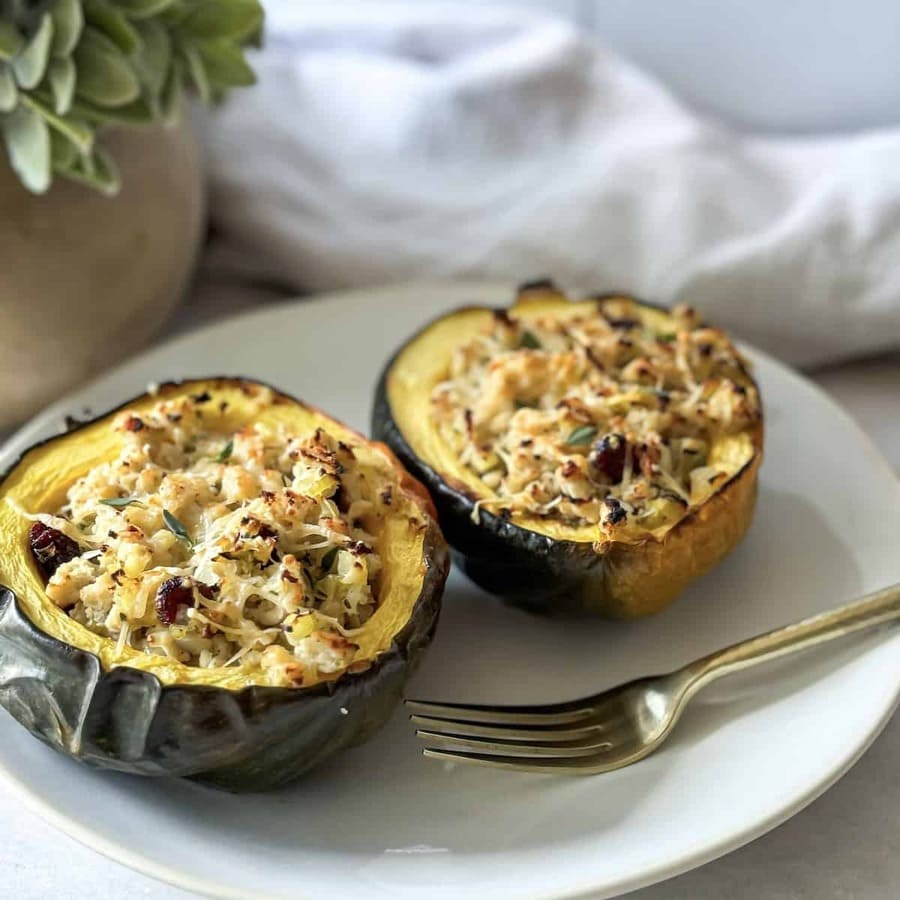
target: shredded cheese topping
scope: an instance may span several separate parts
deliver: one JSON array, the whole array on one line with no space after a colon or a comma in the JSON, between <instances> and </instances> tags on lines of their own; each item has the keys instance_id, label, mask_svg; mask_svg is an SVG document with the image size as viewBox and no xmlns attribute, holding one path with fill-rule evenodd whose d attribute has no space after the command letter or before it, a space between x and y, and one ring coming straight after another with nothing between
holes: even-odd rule
<instances>
[{"instance_id":1,"label":"shredded cheese topping","mask_svg":"<svg viewBox=\"0 0 900 900\"><path fill-rule=\"evenodd\" d=\"M526 513L573 526L595 525L610 539L670 526L706 499L733 473L709 458L716 437L743 432L761 419L759 398L745 361L722 330L703 326L693 309L676 307L660 331L660 319L642 316L640 305L623 297L598 301L592 312L566 317L545 316L523 320L501 310L482 333L455 349L447 379L436 385L431 396L431 417L442 439L490 491L476 506L500 514Z\"/></svg>"},{"instance_id":2,"label":"shredded cheese topping","mask_svg":"<svg viewBox=\"0 0 900 900\"><path fill-rule=\"evenodd\" d=\"M257 424L231 433L212 432L204 425L203 409L212 399L206 394L159 403L148 413L123 412L113 424L125 441L118 457L89 471L69 488L65 504L55 512L31 517L75 540L81 553L58 567L47 582L47 596L87 628L127 646L201 667L242 665L261 669L265 683L299 685L312 673L336 673L354 665L353 633L375 612L381 559L363 521L373 508L363 474L356 467L353 449L321 430L299 435Z\"/></svg>"}]
</instances>

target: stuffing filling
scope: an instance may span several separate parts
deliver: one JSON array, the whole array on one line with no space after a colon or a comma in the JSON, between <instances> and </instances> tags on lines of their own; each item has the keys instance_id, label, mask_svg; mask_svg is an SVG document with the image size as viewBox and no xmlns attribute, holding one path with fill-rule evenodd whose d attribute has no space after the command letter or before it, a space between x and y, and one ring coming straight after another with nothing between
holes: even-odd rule
<instances>
[{"instance_id":1,"label":"stuffing filling","mask_svg":"<svg viewBox=\"0 0 900 900\"><path fill-rule=\"evenodd\" d=\"M374 536L364 526L377 518L364 474L356 464L353 449L320 429L305 435L257 424L228 434L207 429L203 420L212 398L204 394L159 403L148 413L123 412L114 423L124 442L118 457L89 471L69 488L65 504L53 513L32 516L31 548L49 578L46 589L51 600L91 631L135 649L199 667L242 666L262 670L265 683L295 686L319 674L354 669L354 634L375 612L381 563Z\"/></svg>"},{"instance_id":2,"label":"stuffing filling","mask_svg":"<svg viewBox=\"0 0 900 900\"><path fill-rule=\"evenodd\" d=\"M600 299L588 314L523 319L498 311L484 331L454 351L448 376L432 392L430 413L442 439L491 492L478 506L502 515L522 513L577 527L596 525L609 539L669 527L703 501L735 473L711 453L717 438L747 430L761 419L760 401L745 361L723 331L702 325L693 309L675 307L661 331L658 318L642 315L640 306L627 298Z\"/></svg>"}]
</instances>

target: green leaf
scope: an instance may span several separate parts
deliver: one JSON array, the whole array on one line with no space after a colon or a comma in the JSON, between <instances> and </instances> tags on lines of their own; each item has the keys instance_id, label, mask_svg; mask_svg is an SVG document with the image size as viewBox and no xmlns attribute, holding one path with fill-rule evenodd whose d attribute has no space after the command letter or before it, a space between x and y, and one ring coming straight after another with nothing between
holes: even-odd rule
<instances>
[{"instance_id":1,"label":"green leaf","mask_svg":"<svg viewBox=\"0 0 900 900\"><path fill-rule=\"evenodd\" d=\"M227 40L207 41L197 44L210 84L217 88L253 85L256 81L256 77L252 69L245 59L243 51L238 46Z\"/></svg>"},{"instance_id":2,"label":"green leaf","mask_svg":"<svg viewBox=\"0 0 900 900\"><path fill-rule=\"evenodd\" d=\"M25 39L21 33L12 22L4 21L0 21L0 60L8 61L14 58L21 50L25 44Z\"/></svg>"},{"instance_id":3,"label":"green leaf","mask_svg":"<svg viewBox=\"0 0 900 900\"><path fill-rule=\"evenodd\" d=\"M330 571L338 552L339 548L337 547L332 547L323 556L321 560L321 570L326 573Z\"/></svg>"},{"instance_id":4,"label":"green leaf","mask_svg":"<svg viewBox=\"0 0 900 900\"><path fill-rule=\"evenodd\" d=\"M140 93L140 85L138 79L121 50L105 35L89 25L85 30L74 55L77 71L76 96L104 108L122 106L136 99Z\"/></svg>"},{"instance_id":5,"label":"green leaf","mask_svg":"<svg viewBox=\"0 0 900 900\"><path fill-rule=\"evenodd\" d=\"M92 180L92 184L107 196L113 196L119 192L121 185L121 177L119 169L112 157L102 146L96 145L89 158Z\"/></svg>"},{"instance_id":6,"label":"green leaf","mask_svg":"<svg viewBox=\"0 0 900 900\"><path fill-rule=\"evenodd\" d=\"M182 31L199 40L211 38L228 38L238 40L252 34L261 24L263 17L263 9L257 0L199 0L181 22L179 26Z\"/></svg>"},{"instance_id":7,"label":"green leaf","mask_svg":"<svg viewBox=\"0 0 900 900\"><path fill-rule=\"evenodd\" d=\"M79 156L78 148L66 137L61 132L51 129L50 135L51 141L51 161L53 170L57 172L72 167L76 162Z\"/></svg>"},{"instance_id":8,"label":"green leaf","mask_svg":"<svg viewBox=\"0 0 900 900\"><path fill-rule=\"evenodd\" d=\"M241 44L247 47L251 47L257 49L261 49L264 45L264 24L265 20L263 19L255 30L251 33L247 35L241 40Z\"/></svg>"},{"instance_id":9,"label":"green leaf","mask_svg":"<svg viewBox=\"0 0 900 900\"><path fill-rule=\"evenodd\" d=\"M163 509L163 516L166 527L178 538L185 541L193 547L193 543L185 526L171 513L167 509Z\"/></svg>"},{"instance_id":10,"label":"green leaf","mask_svg":"<svg viewBox=\"0 0 900 900\"><path fill-rule=\"evenodd\" d=\"M179 45L180 53L186 64L190 78L203 102L208 103L211 97L210 83L206 73L203 60L197 48L189 44L183 43Z\"/></svg>"},{"instance_id":11,"label":"green leaf","mask_svg":"<svg viewBox=\"0 0 900 900\"><path fill-rule=\"evenodd\" d=\"M114 196L120 189L120 175L114 162L102 147L96 146L90 154L77 157L75 162L70 165L59 165L54 169L60 174L71 180L82 183L108 196Z\"/></svg>"},{"instance_id":12,"label":"green leaf","mask_svg":"<svg viewBox=\"0 0 900 900\"><path fill-rule=\"evenodd\" d=\"M81 0L57 0L51 11L54 29L51 52L54 57L61 58L68 58L73 51L80 37L84 24Z\"/></svg>"},{"instance_id":13,"label":"green leaf","mask_svg":"<svg viewBox=\"0 0 900 900\"><path fill-rule=\"evenodd\" d=\"M216 461L220 463L226 462L231 456L233 452L233 439L229 439L229 440L217 456Z\"/></svg>"},{"instance_id":14,"label":"green leaf","mask_svg":"<svg viewBox=\"0 0 900 900\"><path fill-rule=\"evenodd\" d=\"M590 425L585 425L574 429L570 434L566 440L566 444L570 446L588 446L597 433L597 427Z\"/></svg>"},{"instance_id":15,"label":"green leaf","mask_svg":"<svg viewBox=\"0 0 900 900\"><path fill-rule=\"evenodd\" d=\"M81 118L89 122L97 124L109 123L129 125L144 124L158 119L155 109L142 97L132 102L118 107L103 108L87 102L75 101L71 109L70 114Z\"/></svg>"},{"instance_id":16,"label":"green leaf","mask_svg":"<svg viewBox=\"0 0 900 900\"><path fill-rule=\"evenodd\" d=\"M18 91L12 71L7 65L0 65L0 113L5 113L10 112L16 107L18 100Z\"/></svg>"},{"instance_id":17,"label":"green leaf","mask_svg":"<svg viewBox=\"0 0 900 900\"><path fill-rule=\"evenodd\" d=\"M29 89L36 87L43 77L47 67L53 35L53 22L50 13L44 13L39 26L29 42L13 61L12 65L19 85L24 88Z\"/></svg>"},{"instance_id":18,"label":"green leaf","mask_svg":"<svg viewBox=\"0 0 900 900\"><path fill-rule=\"evenodd\" d=\"M126 508L131 505L136 505L142 507L143 505L136 497L122 497L120 498L105 498L100 500L100 503L118 509Z\"/></svg>"},{"instance_id":19,"label":"green leaf","mask_svg":"<svg viewBox=\"0 0 900 900\"><path fill-rule=\"evenodd\" d=\"M165 27L156 20L136 22L136 26L140 39L140 45L133 61L134 68L141 82L153 97L158 97L163 90L170 67L172 56L172 46L169 34Z\"/></svg>"},{"instance_id":20,"label":"green leaf","mask_svg":"<svg viewBox=\"0 0 900 900\"><path fill-rule=\"evenodd\" d=\"M47 73L47 79L53 98L54 111L59 115L65 115L70 110L74 96L76 77L76 70L74 62L69 58L53 59L50 63Z\"/></svg>"},{"instance_id":21,"label":"green leaf","mask_svg":"<svg viewBox=\"0 0 900 900\"><path fill-rule=\"evenodd\" d=\"M181 63L177 59L172 62L169 74L159 99L159 110L163 122L168 125L174 124L180 116L182 106L181 102L183 94L183 72Z\"/></svg>"},{"instance_id":22,"label":"green leaf","mask_svg":"<svg viewBox=\"0 0 900 900\"><path fill-rule=\"evenodd\" d=\"M121 8L128 17L134 19L141 19L153 17L175 4L176 0L116 0L117 6Z\"/></svg>"},{"instance_id":23,"label":"green leaf","mask_svg":"<svg viewBox=\"0 0 900 900\"><path fill-rule=\"evenodd\" d=\"M51 165L49 128L43 118L34 110L20 106L2 120L3 133L11 165L27 189L35 193L43 193L49 188L51 177Z\"/></svg>"},{"instance_id":24,"label":"green leaf","mask_svg":"<svg viewBox=\"0 0 900 900\"><path fill-rule=\"evenodd\" d=\"M125 54L130 56L137 50L140 44L140 38L139 33L120 10L101 0L86 0L85 5L85 14L88 22L102 32Z\"/></svg>"},{"instance_id":25,"label":"green leaf","mask_svg":"<svg viewBox=\"0 0 900 900\"><path fill-rule=\"evenodd\" d=\"M34 110L53 128L61 133L74 143L81 154L86 154L91 151L94 135L93 129L83 122L71 117L62 117L57 115L35 95L23 94L20 99L22 104Z\"/></svg>"},{"instance_id":26,"label":"green leaf","mask_svg":"<svg viewBox=\"0 0 900 900\"><path fill-rule=\"evenodd\" d=\"M520 347L530 349L541 349L542 346L538 338L530 330L526 330L523 334L520 344Z\"/></svg>"}]
</instances>

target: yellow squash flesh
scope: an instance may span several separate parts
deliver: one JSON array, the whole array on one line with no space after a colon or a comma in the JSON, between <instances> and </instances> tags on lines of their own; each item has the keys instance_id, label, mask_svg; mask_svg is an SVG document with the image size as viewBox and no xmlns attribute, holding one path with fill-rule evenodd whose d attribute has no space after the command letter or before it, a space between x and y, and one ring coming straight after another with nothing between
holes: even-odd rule
<instances>
[{"instance_id":1,"label":"yellow squash flesh","mask_svg":"<svg viewBox=\"0 0 900 900\"><path fill-rule=\"evenodd\" d=\"M353 638L359 646L355 661L375 660L391 646L396 635L406 626L422 590L427 568L423 563L430 502L420 487L402 469L386 446L371 442L317 410L259 384L232 379L217 379L169 385L126 405L139 414L162 401L207 390L213 397L204 407L209 429L232 431L252 423L283 424L291 433L308 434L319 426L352 447L371 484L394 484L393 499L375 548L384 562L377 610ZM110 426L116 412L28 450L0 486L0 583L12 591L28 618L40 631L98 657L105 670L124 665L151 673L164 684L207 685L237 690L254 684L254 672L239 666L204 668L185 665L163 656L152 655L128 647L118 650L114 641L91 632L46 598L44 579L27 549L29 522L21 513L49 512L60 507L71 484L94 467L117 456L121 440ZM224 414L218 410L222 401L228 403ZM316 684L308 679L304 688ZM320 676L324 681L338 676Z\"/></svg>"}]
</instances>

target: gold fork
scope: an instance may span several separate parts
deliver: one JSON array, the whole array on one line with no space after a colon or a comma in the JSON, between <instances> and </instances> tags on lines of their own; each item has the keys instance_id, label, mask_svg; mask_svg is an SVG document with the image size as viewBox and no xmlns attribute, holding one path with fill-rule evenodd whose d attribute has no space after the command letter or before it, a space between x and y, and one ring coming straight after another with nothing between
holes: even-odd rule
<instances>
[{"instance_id":1,"label":"gold fork","mask_svg":"<svg viewBox=\"0 0 900 900\"><path fill-rule=\"evenodd\" d=\"M406 701L418 734L426 743L425 757L531 772L591 775L624 767L654 752L667 738L689 700L704 686L724 675L878 625L900 620L900 583L846 605L741 642L701 658L669 674L638 679L592 696L567 702L538 706L502 706Z\"/></svg>"}]
</instances>

